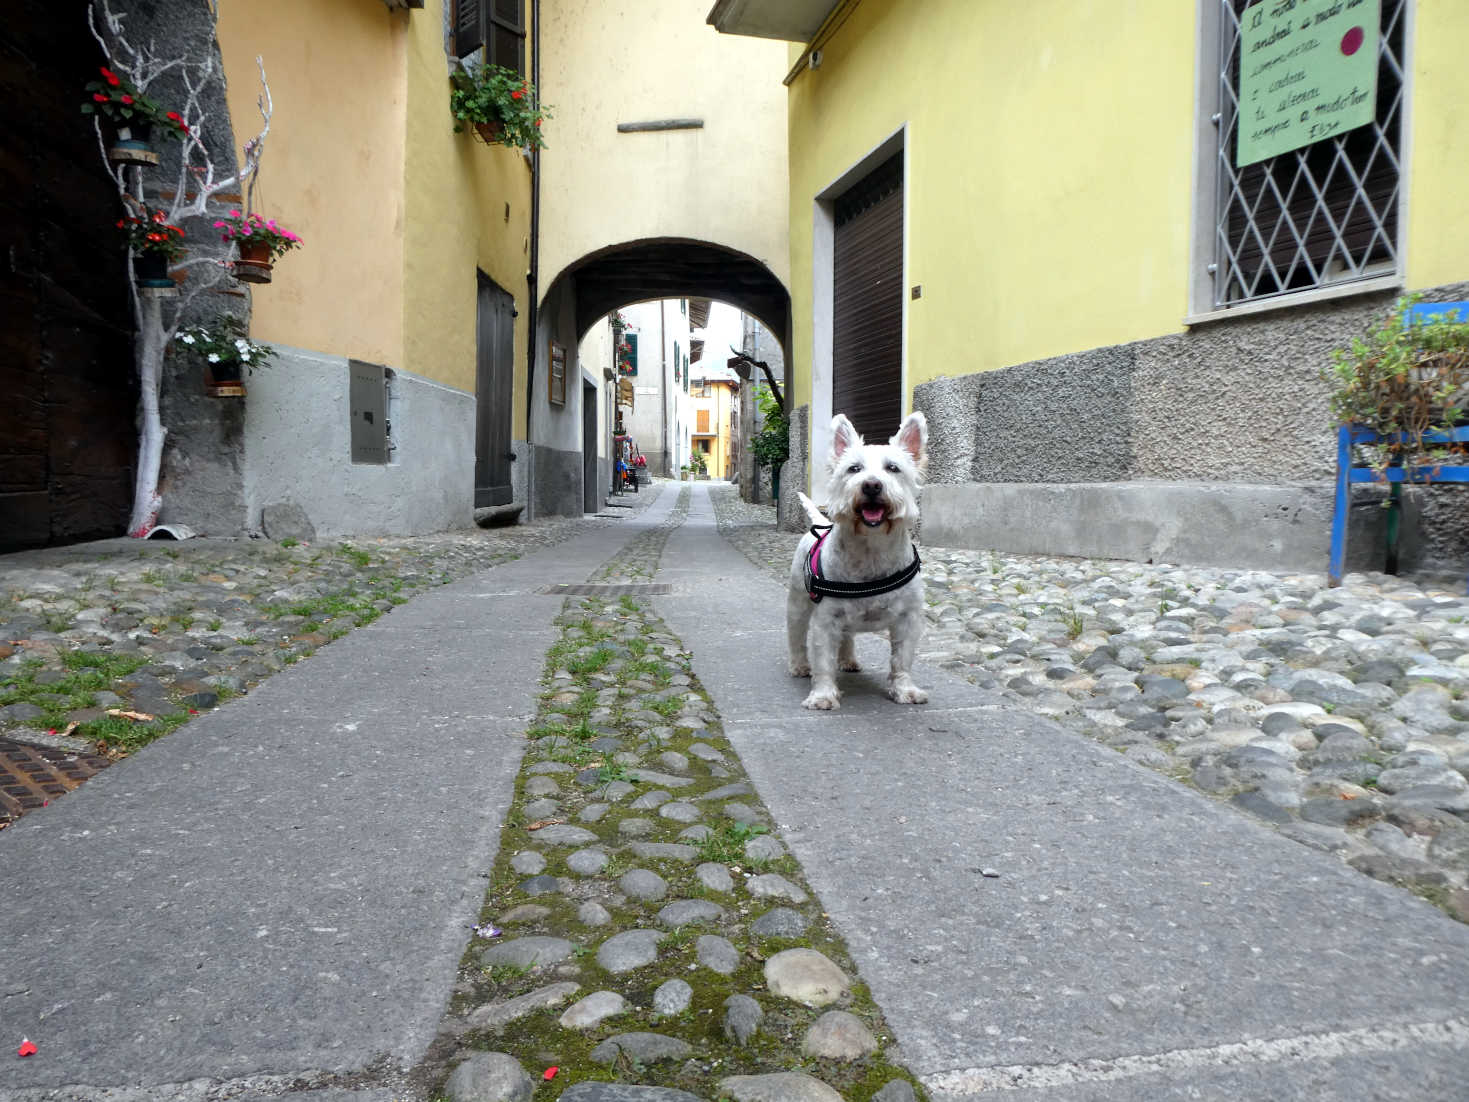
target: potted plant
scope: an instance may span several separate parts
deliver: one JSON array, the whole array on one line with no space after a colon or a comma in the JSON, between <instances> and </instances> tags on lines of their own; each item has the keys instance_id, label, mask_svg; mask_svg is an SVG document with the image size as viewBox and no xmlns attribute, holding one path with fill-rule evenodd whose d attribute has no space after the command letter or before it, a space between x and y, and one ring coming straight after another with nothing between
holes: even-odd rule
<instances>
[{"instance_id":1,"label":"potted plant","mask_svg":"<svg viewBox=\"0 0 1469 1102\"><path fill-rule=\"evenodd\" d=\"M778 501L780 470L789 457L789 422L782 407L778 404L770 388L762 385L757 389L756 404L762 419L762 427L750 439L750 452L758 465L772 467L772 497Z\"/></svg>"},{"instance_id":2,"label":"potted plant","mask_svg":"<svg viewBox=\"0 0 1469 1102\"><path fill-rule=\"evenodd\" d=\"M118 220L117 227L122 230L132 252L134 276L138 287L155 292L176 293L176 285L169 275L169 264L185 254L184 232L179 226L169 223L165 212L134 200L128 205L135 213Z\"/></svg>"},{"instance_id":3,"label":"potted plant","mask_svg":"<svg viewBox=\"0 0 1469 1102\"><path fill-rule=\"evenodd\" d=\"M244 213L237 209L230 211L227 217L213 223L221 232L222 241L235 243L239 257L231 266L235 278L246 282L271 283L274 259L301 244L302 239L294 233L279 226L275 219L268 219L256 212Z\"/></svg>"},{"instance_id":4,"label":"potted plant","mask_svg":"<svg viewBox=\"0 0 1469 1102\"><path fill-rule=\"evenodd\" d=\"M205 383L207 393L215 397L244 396L246 392L242 377L246 371L269 361L276 353L271 346L255 343L248 338L245 325L238 317L220 314L210 325L195 325L180 330L175 337L176 342L204 361L206 374Z\"/></svg>"},{"instance_id":5,"label":"potted plant","mask_svg":"<svg viewBox=\"0 0 1469 1102\"><path fill-rule=\"evenodd\" d=\"M541 129L544 119L551 117L551 108L540 103L536 89L523 77L513 70L497 65L477 65L454 72L450 98L451 110L456 120L455 133L462 132L468 123L486 144L500 144L513 148L546 148Z\"/></svg>"},{"instance_id":6,"label":"potted plant","mask_svg":"<svg viewBox=\"0 0 1469 1102\"><path fill-rule=\"evenodd\" d=\"M107 154L111 162L121 164L155 165L159 163L159 155L147 146L154 128L176 135L188 135L191 131L178 112L166 111L131 82L103 65L100 69L102 79L90 82L85 86L90 98L81 104L83 114L94 114L106 120L111 133Z\"/></svg>"},{"instance_id":7,"label":"potted plant","mask_svg":"<svg viewBox=\"0 0 1469 1102\"><path fill-rule=\"evenodd\" d=\"M1374 442L1357 444L1371 456L1371 465L1380 473L1392 466L1424 467L1430 470L1451 452L1464 450L1459 444L1425 440L1425 436L1469 424L1469 321L1457 321L1453 314L1441 314L1421 320L1415 318L1419 295L1400 298L1382 319L1363 336L1353 340L1350 348L1336 350L1322 376L1331 388L1330 408L1338 424L1369 429L1378 437Z\"/></svg>"}]
</instances>

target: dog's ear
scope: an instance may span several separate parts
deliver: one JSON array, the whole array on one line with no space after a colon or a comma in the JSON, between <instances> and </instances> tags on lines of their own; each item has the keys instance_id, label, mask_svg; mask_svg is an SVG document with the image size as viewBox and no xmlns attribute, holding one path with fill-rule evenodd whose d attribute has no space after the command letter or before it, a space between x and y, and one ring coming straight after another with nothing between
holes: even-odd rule
<instances>
[{"instance_id":1,"label":"dog's ear","mask_svg":"<svg viewBox=\"0 0 1469 1102\"><path fill-rule=\"evenodd\" d=\"M926 444L927 438L927 428L925 415L921 411L915 410L904 419L897 434L890 439L889 443L906 451L921 472L926 466L927 458Z\"/></svg>"},{"instance_id":2,"label":"dog's ear","mask_svg":"<svg viewBox=\"0 0 1469 1102\"><path fill-rule=\"evenodd\" d=\"M832 420L832 460L838 460L850 449L863 447L863 440L849 420L842 414L837 414Z\"/></svg>"}]
</instances>

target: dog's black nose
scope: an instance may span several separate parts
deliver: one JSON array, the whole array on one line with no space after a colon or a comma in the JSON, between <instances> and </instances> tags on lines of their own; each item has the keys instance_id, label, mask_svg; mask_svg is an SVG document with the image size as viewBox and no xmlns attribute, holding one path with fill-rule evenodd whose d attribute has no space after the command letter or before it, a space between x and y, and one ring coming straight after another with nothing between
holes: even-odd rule
<instances>
[{"instance_id":1,"label":"dog's black nose","mask_svg":"<svg viewBox=\"0 0 1469 1102\"><path fill-rule=\"evenodd\" d=\"M877 479L869 479L864 481L861 487L862 493L869 498L877 498L881 496L883 491L883 485L881 481Z\"/></svg>"}]
</instances>

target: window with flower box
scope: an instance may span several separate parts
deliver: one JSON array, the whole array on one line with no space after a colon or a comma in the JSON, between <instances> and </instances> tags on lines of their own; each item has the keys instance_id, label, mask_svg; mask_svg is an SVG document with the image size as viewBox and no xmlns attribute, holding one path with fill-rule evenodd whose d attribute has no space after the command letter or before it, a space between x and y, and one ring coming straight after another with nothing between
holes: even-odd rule
<instances>
[{"instance_id":1,"label":"window with flower box","mask_svg":"<svg viewBox=\"0 0 1469 1102\"><path fill-rule=\"evenodd\" d=\"M462 58L483 48L485 64L499 65L525 75L525 43L524 0L455 0L454 47L456 56Z\"/></svg>"}]
</instances>

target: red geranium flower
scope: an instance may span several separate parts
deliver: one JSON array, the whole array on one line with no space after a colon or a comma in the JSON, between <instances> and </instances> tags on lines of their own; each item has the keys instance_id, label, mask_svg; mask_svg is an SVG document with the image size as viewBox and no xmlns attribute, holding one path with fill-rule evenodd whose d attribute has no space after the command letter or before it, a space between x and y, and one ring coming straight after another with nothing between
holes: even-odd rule
<instances>
[{"instance_id":1,"label":"red geranium flower","mask_svg":"<svg viewBox=\"0 0 1469 1102\"><path fill-rule=\"evenodd\" d=\"M94 93L94 101L99 102L108 102L110 98L106 95L101 93Z\"/></svg>"},{"instance_id":2,"label":"red geranium flower","mask_svg":"<svg viewBox=\"0 0 1469 1102\"><path fill-rule=\"evenodd\" d=\"M115 87L120 85L120 80L117 75L105 67L101 67L100 72L110 85Z\"/></svg>"},{"instance_id":3,"label":"red geranium flower","mask_svg":"<svg viewBox=\"0 0 1469 1102\"><path fill-rule=\"evenodd\" d=\"M134 102L133 98L129 94L123 93L120 98L122 103L130 105Z\"/></svg>"},{"instance_id":4,"label":"red geranium flower","mask_svg":"<svg viewBox=\"0 0 1469 1102\"><path fill-rule=\"evenodd\" d=\"M524 96L524 90L516 90L511 93L511 99L518 100Z\"/></svg>"}]
</instances>

